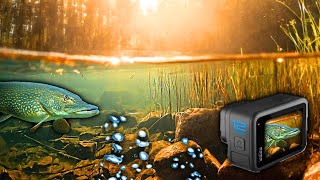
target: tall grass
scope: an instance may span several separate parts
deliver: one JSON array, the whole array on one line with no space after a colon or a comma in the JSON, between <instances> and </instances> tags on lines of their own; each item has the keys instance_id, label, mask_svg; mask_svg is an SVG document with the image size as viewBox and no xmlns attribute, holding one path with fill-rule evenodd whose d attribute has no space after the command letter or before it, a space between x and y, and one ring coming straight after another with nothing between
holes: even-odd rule
<instances>
[{"instance_id":1,"label":"tall grass","mask_svg":"<svg viewBox=\"0 0 320 180\"><path fill-rule=\"evenodd\" d=\"M316 12L311 8L312 6L308 7L305 0L298 0L299 12L294 11L293 8L288 5L284 2L279 0L275 0L285 6L289 10L294 14L297 19L298 20L294 19L284 26L280 26L284 32L294 44L297 51L303 53L311 53L320 51L320 17L319 19L320 11L320 0L309 1L314 3L316 8Z\"/></svg>"},{"instance_id":2,"label":"tall grass","mask_svg":"<svg viewBox=\"0 0 320 180\"><path fill-rule=\"evenodd\" d=\"M278 80L277 82L278 86L277 91L288 92L306 97L308 99L309 105L311 125L311 132L320 133L320 104L319 100L320 96L320 71L319 58L302 59L297 59L284 62L280 67L279 65L277 74ZM299 8L298 11L293 10L294 8L282 1L276 0L283 5L295 15L296 19L292 19L289 23L284 26L280 26L283 31L287 35L294 45L298 53L320 53L320 0L307 1L303 0L298 0L297 3Z\"/></svg>"},{"instance_id":3,"label":"tall grass","mask_svg":"<svg viewBox=\"0 0 320 180\"><path fill-rule=\"evenodd\" d=\"M160 104L153 110L159 110L165 113L177 112L185 110L187 108L218 108L232 102L243 100L253 99L276 93L276 82L274 61L248 61L244 62L234 61L225 61L227 62L209 63L198 63L174 65L165 68L161 67L159 71L149 76L149 80L157 85L151 87L151 97L155 104Z\"/></svg>"}]
</instances>

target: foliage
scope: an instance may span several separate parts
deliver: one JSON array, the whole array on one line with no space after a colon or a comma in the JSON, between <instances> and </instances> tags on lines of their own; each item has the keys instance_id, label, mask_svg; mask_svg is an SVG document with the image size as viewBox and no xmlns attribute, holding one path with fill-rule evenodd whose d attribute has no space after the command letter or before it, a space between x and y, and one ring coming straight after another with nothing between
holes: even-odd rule
<instances>
[{"instance_id":1,"label":"foliage","mask_svg":"<svg viewBox=\"0 0 320 180\"><path fill-rule=\"evenodd\" d=\"M297 12L283 1L276 0L283 5L293 13L297 17L298 23L295 18L289 22L286 26L281 26L281 28L284 32L290 39L293 43L295 45L296 51L303 53L307 53L320 52L320 14L320 0L314 0L314 4L317 10L315 11L311 8L314 6L308 6L305 0L298 0L298 3L300 12Z\"/></svg>"}]
</instances>

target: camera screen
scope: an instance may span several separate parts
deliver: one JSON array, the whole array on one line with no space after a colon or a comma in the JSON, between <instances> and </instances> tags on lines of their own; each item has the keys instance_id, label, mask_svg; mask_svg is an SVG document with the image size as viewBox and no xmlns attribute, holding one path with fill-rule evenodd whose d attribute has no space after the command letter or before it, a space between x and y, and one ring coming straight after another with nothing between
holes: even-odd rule
<instances>
[{"instance_id":1,"label":"camera screen","mask_svg":"<svg viewBox=\"0 0 320 180\"><path fill-rule=\"evenodd\" d=\"M264 157L267 159L273 158L275 156L280 156L300 146L301 144L302 120L303 116L301 110L297 110L288 114L283 115L266 121L264 128L265 128L264 139Z\"/></svg>"}]
</instances>

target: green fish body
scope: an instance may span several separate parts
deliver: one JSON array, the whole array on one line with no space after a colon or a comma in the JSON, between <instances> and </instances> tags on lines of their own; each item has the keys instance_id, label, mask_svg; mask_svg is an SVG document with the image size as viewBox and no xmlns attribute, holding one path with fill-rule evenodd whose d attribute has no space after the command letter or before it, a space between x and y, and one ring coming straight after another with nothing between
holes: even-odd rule
<instances>
[{"instance_id":1,"label":"green fish body","mask_svg":"<svg viewBox=\"0 0 320 180\"><path fill-rule=\"evenodd\" d=\"M41 83L25 82L0 82L0 112L4 114L4 115L0 117L0 122L4 121L12 116L22 120L38 124L34 128L34 130L38 128L43 122L65 118L85 118L93 116L99 113L98 107L87 103L84 101L77 95L65 89L50 85Z\"/></svg>"},{"instance_id":2,"label":"green fish body","mask_svg":"<svg viewBox=\"0 0 320 180\"><path fill-rule=\"evenodd\" d=\"M288 126L281 124L265 124L265 147L268 148L277 143L284 140L295 136L299 134L300 132L299 128L292 128Z\"/></svg>"}]
</instances>

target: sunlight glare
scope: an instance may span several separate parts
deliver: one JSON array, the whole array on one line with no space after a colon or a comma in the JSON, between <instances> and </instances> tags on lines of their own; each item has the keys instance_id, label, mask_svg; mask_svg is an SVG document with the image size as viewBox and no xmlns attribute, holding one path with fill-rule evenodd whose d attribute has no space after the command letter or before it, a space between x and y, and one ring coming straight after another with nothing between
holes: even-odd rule
<instances>
[{"instance_id":1,"label":"sunlight glare","mask_svg":"<svg viewBox=\"0 0 320 180\"><path fill-rule=\"evenodd\" d=\"M147 15L149 11L151 11L156 12L158 8L158 0L140 0L140 7L144 15Z\"/></svg>"}]
</instances>

